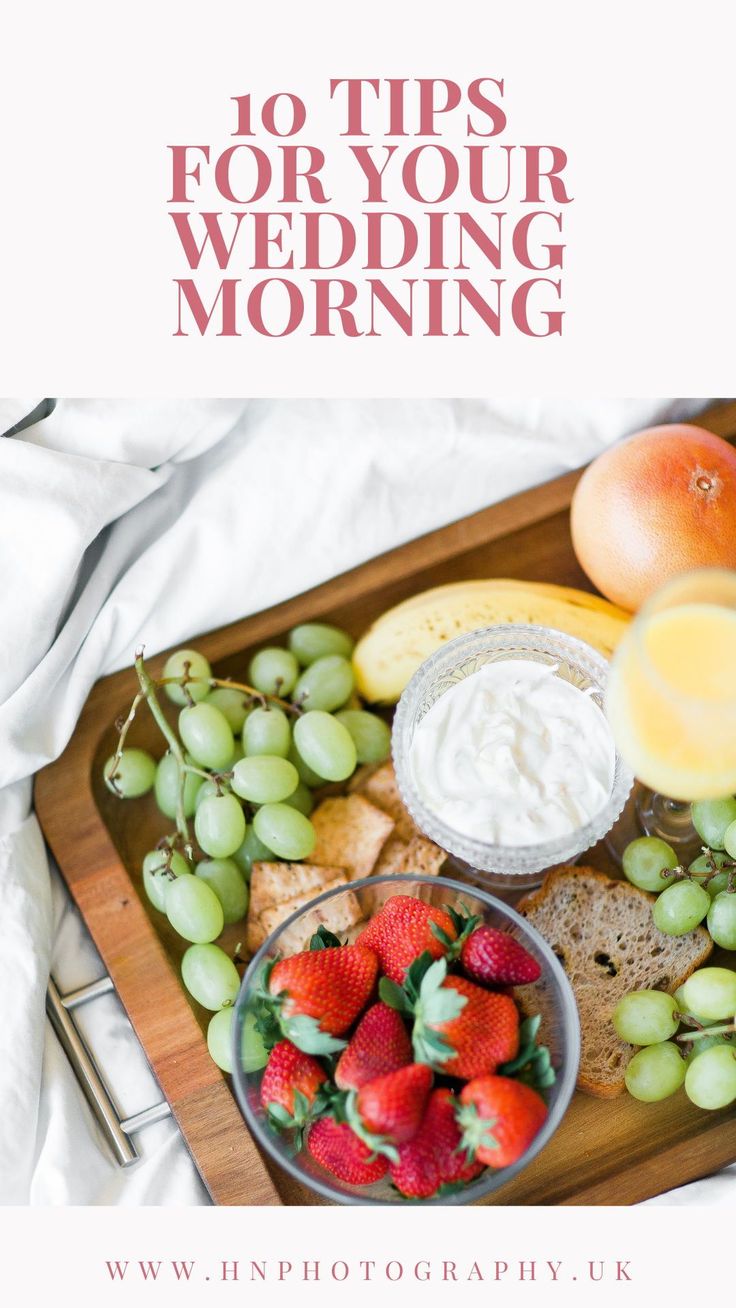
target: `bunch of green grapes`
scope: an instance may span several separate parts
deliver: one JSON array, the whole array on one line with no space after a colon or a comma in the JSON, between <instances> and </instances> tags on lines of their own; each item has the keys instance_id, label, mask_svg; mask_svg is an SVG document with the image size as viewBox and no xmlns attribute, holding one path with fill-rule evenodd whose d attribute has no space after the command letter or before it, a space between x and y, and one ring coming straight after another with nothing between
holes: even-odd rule
<instances>
[{"instance_id":1,"label":"bunch of green grapes","mask_svg":"<svg viewBox=\"0 0 736 1308\"><path fill-rule=\"evenodd\" d=\"M230 1039L233 1007L240 979L233 960L215 942L225 926L243 920L248 908L250 872L254 861L298 861L311 856L317 838L310 816L314 803L313 792L328 783L346 782L359 764L383 762L390 754L390 730L382 718L363 709L354 694L351 637L334 626L308 622L289 632L288 647L265 647L251 659L247 687L214 679L208 660L195 650L179 650L168 659L160 683L151 681L140 657L135 661L141 688L124 727L118 752L104 764L105 784L125 800L153 791L160 811L178 827L143 857L142 876L147 897L189 945L182 961L182 977L189 994L214 1014L208 1027L208 1044L214 1060L225 1070L231 1070ZM144 750L123 746L138 703L145 698L170 747L158 762ZM160 688L180 710L176 732L170 727L157 699ZM257 1031L245 1032L255 1046L245 1058L259 1058ZM194 843L188 827L193 818Z\"/></svg>"},{"instance_id":2,"label":"bunch of green grapes","mask_svg":"<svg viewBox=\"0 0 736 1308\"><path fill-rule=\"evenodd\" d=\"M658 990L634 991L620 1001L613 1013L613 1025L620 1039L640 1047L628 1064L625 1075L627 1089L633 1097L644 1102L655 1102L673 1095L683 1084L688 1098L698 1107L711 1110L723 1108L736 1101L736 971L721 967L705 967L695 971L673 996Z\"/></svg>"},{"instance_id":3,"label":"bunch of green grapes","mask_svg":"<svg viewBox=\"0 0 736 1308\"><path fill-rule=\"evenodd\" d=\"M641 837L630 843L624 852L623 869L626 876L635 886L658 894L652 910L654 922L661 931L670 935L683 935L705 921L714 943L727 950L736 950L736 798L728 797L723 799L697 802L692 804L692 822L704 843L703 853L686 868L678 867L678 859L670 845L656 837Z\"/></svg>"}]
</instances>

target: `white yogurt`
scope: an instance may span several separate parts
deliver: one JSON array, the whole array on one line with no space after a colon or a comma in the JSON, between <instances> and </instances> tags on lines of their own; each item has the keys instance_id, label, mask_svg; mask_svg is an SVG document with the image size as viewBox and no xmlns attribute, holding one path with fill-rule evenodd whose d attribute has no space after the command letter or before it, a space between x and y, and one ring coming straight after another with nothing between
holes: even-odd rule
<instances>
[{"instance_id":1,"label":"white yogurt","mask_svg":"<svg viewBox=\"0 0 736 1308\"><path fill-rule=\"evenodd\" d=\"M589 695L558 676L550 666L519 658L488 663L444 693L417 725L411 747L411 763L415 784L424 804L453 830L481 842L509 846L540 844L570 834L594 817L606 803L612 790L615 762L613 739L604 714Z\"/></svg>"}]
</instances>

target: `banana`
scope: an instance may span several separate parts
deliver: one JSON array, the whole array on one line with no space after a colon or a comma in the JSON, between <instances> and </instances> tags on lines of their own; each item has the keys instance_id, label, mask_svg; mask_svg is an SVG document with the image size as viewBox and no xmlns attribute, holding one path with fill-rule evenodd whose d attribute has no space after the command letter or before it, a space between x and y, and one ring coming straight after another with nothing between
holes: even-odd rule
<instances>
[{"instance_id":1,"label":"banana","mask_svg":"<svg viewBox=\"0 0 736 1308\"><path fill-rule=\"evenodd\" d=\"M474 630L501 624L534 624L553 628L582 639L610 658L630 620L630 615L605 600L578 589L548 583L498 579L450 583L427 590L400 603L377 619L355 646L353 657L357 691L371 703L395 703L418 666L444 642Z\"/></svg>"}]
</instances>

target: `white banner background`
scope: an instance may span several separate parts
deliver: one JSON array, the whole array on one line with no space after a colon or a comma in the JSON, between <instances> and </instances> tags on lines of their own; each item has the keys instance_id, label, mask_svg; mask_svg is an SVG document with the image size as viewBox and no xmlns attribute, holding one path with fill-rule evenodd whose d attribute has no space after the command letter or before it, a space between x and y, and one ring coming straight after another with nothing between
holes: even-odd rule
<instances>
[{"instance_id":1,"label":"white banner background","mask_svg":"<svg viewBox=\"0 0 736 1308\"><path fill-rule=\"evenodd\" d=\"M15 9L0 85L3 123L3 239L0 245L0 391L132 395L483 395L504 390L540 394L727 394L733 359L734 208L732 65L734 10L729 1L621 0L611 9L576 1L478 4L470 0L376 1L348 12L339 0L259 6L216 0L204 8L194 0L133 0L114 12L90 0L68 0L62 5L30 0ZM170 186L168 144L232 144L233 96L293 90L309 103L304 139L325 146L336 209L348 207L361 190L327 91L330 77L451 77L462 85L481 75L504 79L509 126L498 141L513 144L557 143L568 152L572 202L565 213L564 336L534 341L509 330L498 339L483 329L468 339L405 338L398 329L377 339L313 339L305 328L285 339L175 337L176 291L172 279L187 272L167 208ZM463 152L465 112L457 111L445 141ZM403 208L402 194L388 186L388 207ZM265 275L242 270L246 283Z\"/></svg>"}]
</instances>

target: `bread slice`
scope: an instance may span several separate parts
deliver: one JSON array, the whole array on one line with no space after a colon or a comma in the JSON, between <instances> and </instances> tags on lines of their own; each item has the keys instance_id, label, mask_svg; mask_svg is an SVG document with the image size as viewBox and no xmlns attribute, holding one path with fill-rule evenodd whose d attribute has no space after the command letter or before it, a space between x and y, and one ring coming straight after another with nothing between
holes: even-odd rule
<instances>
[{"instance_id":1,"label":"bread slice","mask_svg":"<svg viewBox=\"0 0 736 1308\"><path fill-rule=\"evenodd\" d=\"M700 927L682 937L663 935L653 923L651 909L655 897L622 880L615 880L590 867L564 866L549 871L541 888L523 897L517 909L547 940L566 972L574 992L581 1023L581 1057L577 1088L592 1095L608 1098L618 1095L625 1088L624 1073L635 1048L619 1040L610 1019L618 1000L635 989L676 990L708 957L713 947L708 933ZM515 993L524 1012L542 1012L544 1029L549 1008L549 993L543 976L535 986L519 987Z\"/></svg>"}]
</instances>

